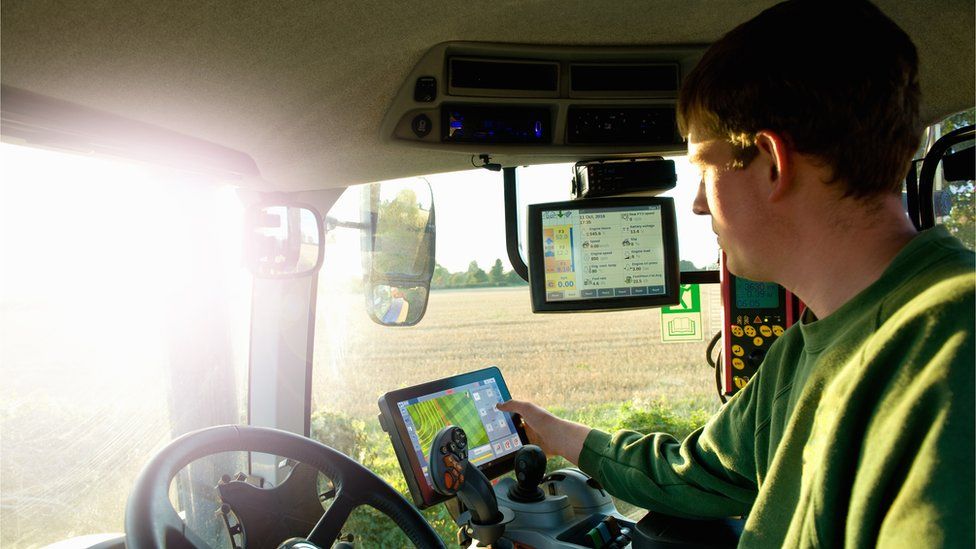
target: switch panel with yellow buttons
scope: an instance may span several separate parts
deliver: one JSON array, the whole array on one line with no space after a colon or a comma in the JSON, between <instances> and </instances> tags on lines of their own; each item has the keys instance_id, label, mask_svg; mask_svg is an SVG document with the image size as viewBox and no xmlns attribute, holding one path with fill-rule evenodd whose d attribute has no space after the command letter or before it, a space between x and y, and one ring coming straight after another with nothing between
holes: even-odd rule
<instances>
[{"instance_id":1,"label":"switch panel with yellow buttons","mask_svg":"<svg viewBox=\"0 0 976 549\"><path fill-rule=\"evenodd\" d=\"M730 396L743 388L756 373L771 346L798 317L800 303L792 294L779 285L769 282L755 282L730 274L725 267L725 254L722 258L722 290L724 317L723 333L724 347L724 363L723 394Z\"/></svg>"}]
</instances>

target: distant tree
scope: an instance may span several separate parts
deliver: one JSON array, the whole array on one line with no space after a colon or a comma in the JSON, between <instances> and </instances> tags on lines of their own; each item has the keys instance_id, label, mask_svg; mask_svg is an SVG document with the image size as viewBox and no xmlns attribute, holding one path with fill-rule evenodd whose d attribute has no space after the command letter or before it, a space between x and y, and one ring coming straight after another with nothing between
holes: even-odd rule
<instances>
[{"instance_id":1,"label":"distant tree","mask_svg":"<svg viewBox=\"0 0 976 549\"><path fill-rule=\"evenodd\" d=\"M679 271L697 271L700 269L690 261L686 260L679 260Z\"/></svg>"},{"instance_id":2,"label":"distant tree","mask_svg":"<svg viewBox=\"0 0 976 549\"><path fill-rule=\"evenodd\" d=\"M430 236L426 230L431 211L422 209L413 190L404 188L391 200L378 203L378 219L375 236L376 248L373 255L374 270L385 273L416 274L423 271L423 265L418 265L419 258L417 253L426 243Z\"/></svg>"},{"instance_id":3,"label":"distant tree","mask_svg":"<svg viewBox=\"0 0 976 549\"><path fill-rule=\"evenodd\" d=\"M513 286L519 286L526 285L529 283L524 280L521 277L516 271L512 270L505 273L506 285Z\"/></svg>"},{"instance_id":4,"label":"distant tree","mask_svg":"<svg viewBox=\"0 0 976 549\"><path fill-rule=\"evenodd\" d=\"M460 272L456 273L452 273L450 277L448 287L456 288L457 287L463 287L467 285L468 273L464 272Z\"/></svg>"},{"instance_id":5,"label":"distant tree","mask_svg":"<svg viewBox=\"0 0 976 549\"><path fill-rule=\"evenodd\" d=\"M503 265L501 259L497 259L489 272L489 280L492 285L497 286L505 285L505 277Z\"/></svg>"},{"instance_id":6,"label":"distant tree","mask_svg":"<svg viewBox=\"0 0 976 549\"><path fill-rule=\"evenodd\" d=\"M478 266L477 261L472 261L469 265L467 272L467 286L477 286L486 284L489 280L488 276L483 269Z\"/></svg>"},{"instance_id":7,"label":"distant tree","mask_svg":"<svg viewBox=\"0 0 976 549\"><path fill-rule=\"evenodd\" d=\"M431 288L443 288L448 286L450 282L451 274L449 270L439 264L435 264L435 267L431 282Z\"/></svg>"}]
</instances>

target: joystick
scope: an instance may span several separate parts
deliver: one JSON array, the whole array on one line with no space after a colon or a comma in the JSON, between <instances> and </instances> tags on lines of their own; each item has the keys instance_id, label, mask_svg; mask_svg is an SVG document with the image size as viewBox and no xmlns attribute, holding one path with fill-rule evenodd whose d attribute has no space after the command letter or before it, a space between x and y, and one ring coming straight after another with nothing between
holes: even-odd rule
<instances>
[{"instance_id":1,"label":"joystick","mask_svg":"<svg viewBox=\"0 0 976 549\"><path fill-rule=\"evenodd\" d=\"M515 468L516 484L510 489L508 496L511 501L522 503L532 503L545 500L545 494L539 487L545 474L547 461L545 454L539 446L529 444L522 447L515 456Z\"/></svg>"},{"instance_id":2,"label":"joystick","mask_svg":"<svg viewBox=\"0 0 976 549\"><path fill-rule=\"evenodd\" d=\"M456 494L462 487L464 483L466 470L468 466L467 437L462 429L453 426L449 426L442 429L433 439L430 458L430 473L435 491L443 495L451 496Z\"/></svg>"},{"instance_id":3,"label":"joystick","mask_svg":"<svg viewBox=\"0 0 976 549\"><path fill-rule=\"evenodd\" d=\"M442 495L451 496L456 495L467 510L458 520L464 532L478 540L479 544L489 545L500 539L505 530L505 525L513 519L514 515L510 509L499 507L495 493L490 482L484 474L468 461L468 443L467 436L461 428L449 424L438 432L431 443L429 465L429 471L434 490Z\"/></svg>"}]
</instances>

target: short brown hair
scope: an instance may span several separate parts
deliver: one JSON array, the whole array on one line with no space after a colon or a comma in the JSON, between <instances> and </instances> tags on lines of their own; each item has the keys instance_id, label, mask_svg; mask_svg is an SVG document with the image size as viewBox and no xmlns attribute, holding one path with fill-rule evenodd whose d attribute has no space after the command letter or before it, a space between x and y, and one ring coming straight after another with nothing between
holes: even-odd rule
<instances>
[{"instance_id":1,"label":"short brown hair","mask_svg":"<svg viewBox=\"0 0 976 549\"><path fill-rule=\"evenodd\" d=\"M747 164L756 156L755 134L763 129L783 133L797 151L819 158L832 170L831 182L844 181L846 196L865 197L888 192L899 192L910 161L920 142L918 63L916 48L905 32L873 5L862 0L840 1L791 0L769 8L751 20L735 28L710 47L694 70L686 77L679 98L678 125L685 136L691 125L711 138L724 138L734 146L739 163Z\"/></svg>"}]
</instances>

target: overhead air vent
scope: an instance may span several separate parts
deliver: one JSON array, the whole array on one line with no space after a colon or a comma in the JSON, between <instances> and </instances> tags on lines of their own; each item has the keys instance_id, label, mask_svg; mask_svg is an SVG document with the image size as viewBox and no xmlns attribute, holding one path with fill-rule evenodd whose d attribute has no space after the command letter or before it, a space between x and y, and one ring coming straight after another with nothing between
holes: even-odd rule
<instances>
[{"instance_id":1,"label":"overhead air vent","mask_svg":"<svg viewBox=\"0 0 976 549\"><path fill-rule=\"evenodd\" d=\"M626 63L628 64L571 64L570 69L570 89L572 97L675 97L679 84L679 73L677 64L670 63L642 64Z\"/></svg>"},{"instance_id":2,"label":"overhead air vent","mask_svg":"<svg viewBox=\"0 0 976 549\"><path fill-rule=\"evenodd\" d=\"M449 61L449 94L457 96L496 97L558 97L559 87L559 64L554 62L453 57Z\"/></svg>"},{"instance_id":3,"label":"overhead air vent","mask_svg":"<svg viewBox=\"0 0 976 549\"><path fill-rule=\"evenodd\" d=\"M678 145L683 142L677 131L674 106L636 107L591 107L571 106L568 111L567 119L566 142L570 144L620 144L661 146L666 145Z\"/></svg>"}]
</instances>

